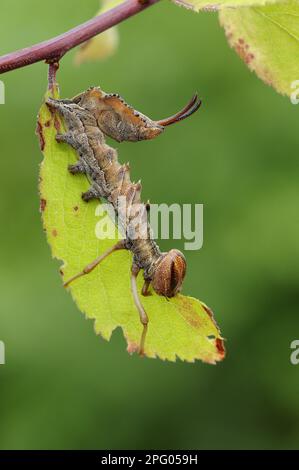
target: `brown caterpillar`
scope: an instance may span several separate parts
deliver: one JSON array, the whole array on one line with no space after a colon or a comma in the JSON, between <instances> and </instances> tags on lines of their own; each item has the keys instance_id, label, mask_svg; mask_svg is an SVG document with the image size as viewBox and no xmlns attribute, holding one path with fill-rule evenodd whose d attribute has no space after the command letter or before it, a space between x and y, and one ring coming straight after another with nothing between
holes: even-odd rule
<instances>
[{"instance_id":1,"label":"brown caterpillar","mask_svg":"<svg viewBox=\"0 0 299 470\"><path fill-rule=\"evenodd\" d=\"M143 269L144 284L142 290L143 295L149 295L150 284L157 294L167 297L173 297L181 288L186 271L186 263L184 255L179 250L173 249L166 253L162 253L152 237L147 218L148 204L143 204L140 199L141 189L141 183L131 183L128 164L122 165L118 162L117 151L105 143L105 136L111 137L117 141L135 141L151 139L161 134L166 126L184 119L194 113L200 107L201 103L196 94L192 99L180 112L164 120L154 121L133 109L117 94L107 94L99 88L93 87L70 100L55 100L51 98L47 98L47 105L51 108L57 110L65 120L69 131L65 134L56 134L56 140L70 145L78 152L79 158L77 164L69 166L69 170L72 174L85 173L92 183L90 189L81 195L84 201L103 197L113 205L121 224L125 230L125 239L121 240L65 283L65 287L78 278L89 273L104 259L113 252L120 249L126 249L131 251L133 255L133 261L131 271L131 288L135 304L140 316L143 330L140 342L139 353L143 355L148 322L148 317L138 296L136 280L139 271ZM146 220L145 227L145 234L141 234L140 225L136 229L137 235L132 236L130 224L136 216L136 207L139 217ZM121 195L125 198L126 204L125 209L118 208L118 200Z\"/></svg>"}]
</instances>

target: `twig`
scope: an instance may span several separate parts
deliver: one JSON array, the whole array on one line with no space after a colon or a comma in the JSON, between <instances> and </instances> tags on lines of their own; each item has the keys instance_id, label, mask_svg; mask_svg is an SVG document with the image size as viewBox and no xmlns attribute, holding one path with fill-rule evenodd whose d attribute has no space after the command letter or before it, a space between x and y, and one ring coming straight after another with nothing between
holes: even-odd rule
<instances>
[{"instance_id":1,"label":"twig","mask_svg":"<svg viewBox=\"0 0 299 470\"><path fill-rule=\"evenodd\" d=\"M19 68L24 67L43 60L49 63L58 63L65 53L71 49L85 42L93 37L132 16L144 10L150 6L158 2L160 0L147 0L145 3L144 0L127 0L112 9L56 37L24 49L19 50L0 57L0 74Z\"/></svg>"}]
</instances>

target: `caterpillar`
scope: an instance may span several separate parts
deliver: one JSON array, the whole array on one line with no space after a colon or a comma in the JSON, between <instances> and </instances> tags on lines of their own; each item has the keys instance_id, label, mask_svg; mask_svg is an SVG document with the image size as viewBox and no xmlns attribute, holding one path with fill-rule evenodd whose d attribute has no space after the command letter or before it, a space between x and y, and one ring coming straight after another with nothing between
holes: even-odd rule
<instances>
[{"instance_id":1,"label":"caterpillar","mask_svg":"<svg viewBox=\"0 0 299 470\"><path fill-rule=\"evenodd\" d=\"M186 261L184 256L179 250L173 249L163 254L152 237L147 214L150 209L149 203L141 203L141 183L132 183L130 179L130 170L128 164L121 165L118 161L117 151L106 143L105 136L110 137L118 142L127 141L135 142L154 138L162 133L167 126L185 119L196 111L202 104L196 93L189 103L179 112L172 116L162 120L154 121L131 107L117 94L108 94L97 87L93 87L71 99L56 100L49 97L46 102L50 109L55 110L61 115L67 125L67 133L57 133L56 140L68 144L78 152L78 161L68 168L71 174L85 174L91 183L90 189L81 196L87 202L93 199L105 198L113 207L125 234L124 238L86 266L77 274L64 283L65 288L80 277L89 273L99 265L110 254L121 249L131 250L133 257L131 272L131 291L143 327L139 347L139 354L143 355L149 320L138 294L136 279L142 269L144 282L141 295L148 295L151 284L157 294L169 298L174 296L180 291L186 272ZM141 220L145 220L145 227L137 224L135 233L132 229L132 223L137 214ZM126 198L124 208L119 206L118 201L120 197Z\"/></svg>"}]
</instances>

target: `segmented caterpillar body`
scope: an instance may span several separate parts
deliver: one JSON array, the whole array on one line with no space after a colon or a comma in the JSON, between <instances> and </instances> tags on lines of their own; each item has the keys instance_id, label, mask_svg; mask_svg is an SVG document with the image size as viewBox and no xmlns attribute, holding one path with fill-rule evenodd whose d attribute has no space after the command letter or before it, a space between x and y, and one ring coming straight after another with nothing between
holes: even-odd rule
<instances>
[{"instance_id":1,"label":"segmented caterpillar body","mask_svg":"<svg viewBox=\"0 0 299 470\"><path fill-rule=\"evenodd\" d=\"M141 202L141 183L131 183L129 165L121 165L118 161L117 151L108 145L105 139L106 135L118 141L136 141L154 138L162 132L166 126L185 118L197 110L201 104L196 95L183 110L170 118L159 121L153 121L129 106L117 94L107 94L98 88L92 88L70 100L56 100L48 98L47 103L52 109L56 109L63 117L67 125L68 130L66 134L57 134L56 138L58 142L64 142L70 145L77 151L79 157L77 164L69 166L69 170L72 174L85 173L91 182L91 188L81 195L84 201L103 197L111 203L125 232L125 238L87 266L78 274L65 283L65 287L79 277L90 272L107 256L113 251L121 249L129 249L133 254L131 285L135 304L139 312L141 321L143 325L143 331L140 343L140 354L143 354L148 318L137 293L136 280L138 273L142 268L145 283L141 293L146 296L151 283L157 294L172 298L180 289L186 272L186 262L182 253L177 250L171 250L167 253L162 253L151 236L151 230L147 220L148 205ZM136 215L143 222L135 226ZM117 204L121 196L125 200L125 204Z\"/></svg>"}]
</instances>

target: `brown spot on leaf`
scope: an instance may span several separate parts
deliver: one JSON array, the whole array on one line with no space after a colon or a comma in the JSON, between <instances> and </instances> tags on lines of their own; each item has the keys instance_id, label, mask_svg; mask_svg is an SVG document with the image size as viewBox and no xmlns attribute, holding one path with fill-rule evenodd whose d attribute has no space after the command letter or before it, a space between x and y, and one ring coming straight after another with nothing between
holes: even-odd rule
<instances>
[{"instance_id":1,"label":"brown spot on leaf","mask_svg":"<svg viewBox=\"0 0 299 470\"><path fill-rule=\"evenodd\" d=\"M41 151L44 151L45 145L45 139L43 133L43 128L41 123L38 119L36 129L36 134L39 138L39 142Z\"/></svg>"},{"instance_id":2,"label":"brown spot on leaf","mask_svg":"<svg viewBox=\"0 0 299 470\"><path fill-rule=\"evenodd\" d=\"M46 207L47 202L46 199L41 198L40 203L40 212L44 212Z\"/></svg>"},{"instance_id":3,"label":"brown spot on leaf","mask_svg":"<svg viewBox=\"0 0 299 470\"><path fill-rule=\"evenodd\" d=\"M51 120L49 120L45 122L45 127L48 127L46 128L50 127L51 123Z\"/></svg>"},{"instance_id":4,"label":"brown spot on leaf","mask_svg":"<svg viewBox=\"0 0 299 470\"><path fill-rule=\"evenodd\" d=\"M223 358L225 357L225 353L226 353L223 340L221 338L217 338L216 341L216 347L222 359Z\"/></svg>"},{"instance_id":5,"label":"brown spot on leaf","mask_svg":"<svg viewBox=\"0 0 299 470\"><path fill-rule=\"evenodd\" d=\"M79 209L79 207L78 206L74 206L74 208L73 208L76 213Z\"/></svg>"},{"instance_id":6,"label":"brown spot on leaf","mask_svg":"<svg viewBox=\"0 0 299 470\"><path fill-rule=\"evenodd\" d=\"M139 345L135 343L130 342L129 344L128 342L127 351L130 355L131 354L138 352L139 348Z\"/></svg>"},{"instance_id":7,"label":"brown spot on leaf","mask_svg":"<svg viewBox=\"0 0 299 470\"><path fill-rule=\"evenodd\" d=\"M54 126L57 132L59 132L61 127L60 122L56 113L54 109L49 106L48 107L52 116L54 120ZM50 121L49 121L50 123L52 122Z\"/></svg>"},{"instance_id":8,"label":"brown spot on leaf","mask_svg":"<svg viewBox=\"0 0 299 470\"><path fill-rule=\"evenodd\" d=\"M193 327L197 329L201 328L202 322L200 318L197 314L194 314L194 312L193 308L190 304L189 300L185 297L181 297L180 300L179 304L177 305L181 314L187 323L191 325Z\"/></svg>"},{"instance_id":9,"label":"brown spot on leaf","mask_svg":"<svg viewBox=\"0 0 299 470\"><path fill-rule=\"evenodd\" d=\"M61 131L60 130L60 122L56 115L55 114L54 121L54 125L57 132Z\"/></svg>"},{"instance_id":10,"label":"brown spot on leaf","mask_svg":"<svg viewBox=\"0 0 299 470\"><path fill-rule=\"evenodd\" d=\"M52 231L52 235L55 237L57 237L58 233L56 229L53 229Z\"/></svg>"},{"instance_id":11,"label":"brown spot on leaf","mask_svg":"<svg viewBox=\"0 0 299 470\"><path fill-rule=\"evenodd\" d=\"M61 276L64 276L64 273L62 269L59 270Z\"/></svg>"},{"instance_id":12,"label":"brown spot on leaf","mask_svg":"<svg viewBox=\"0 0 299 470\"><path fill-rule=\"evenodd\" d=\"M249 45L245 43L244 39L240 38L239 38L238 42L234 44L234 47L237 53L244 62L248 65L251 63L254 58L255 57L253 53L249 52Z\"/></svg>"}]
</instances>

